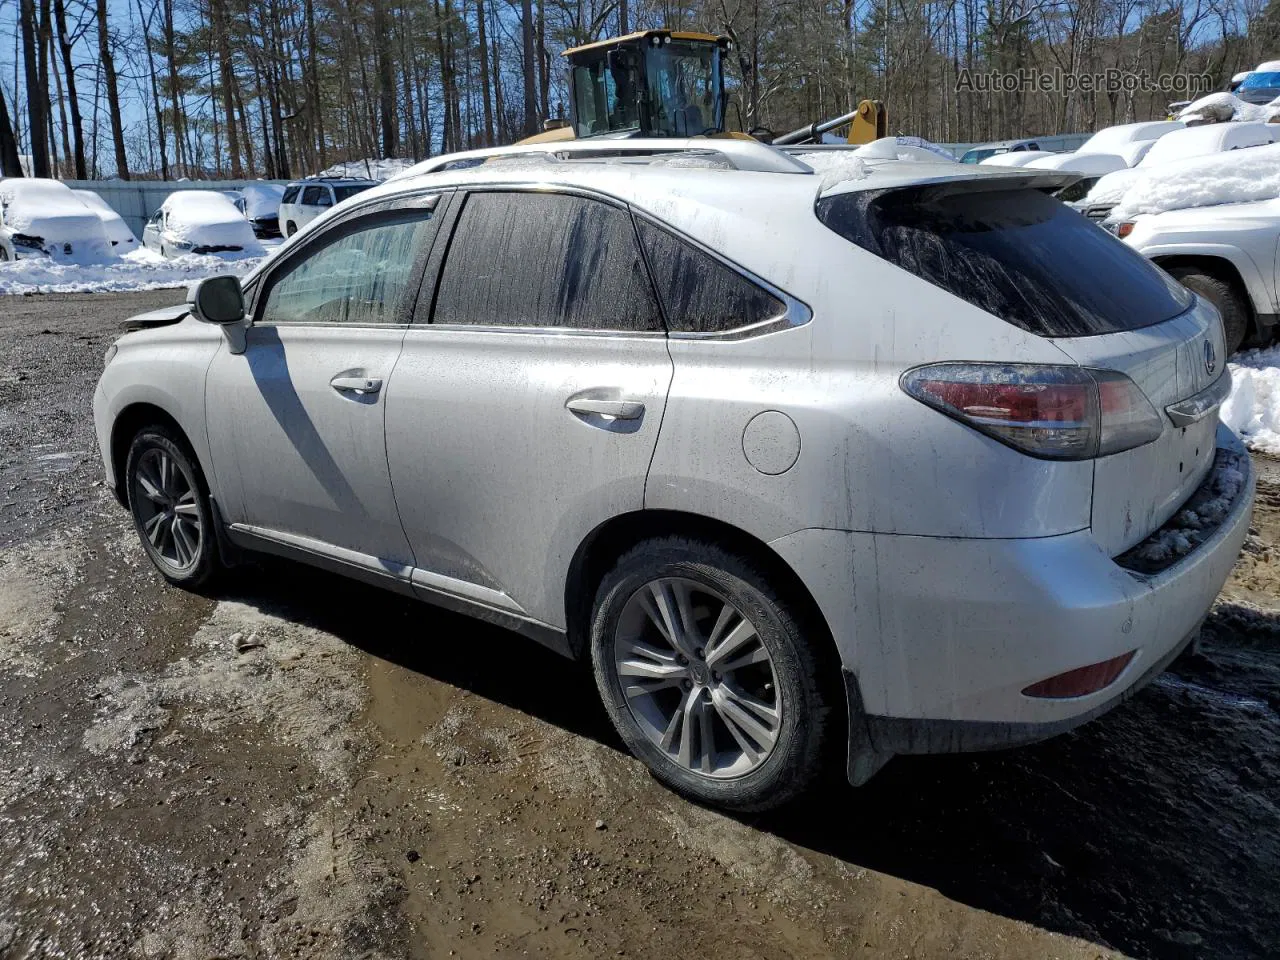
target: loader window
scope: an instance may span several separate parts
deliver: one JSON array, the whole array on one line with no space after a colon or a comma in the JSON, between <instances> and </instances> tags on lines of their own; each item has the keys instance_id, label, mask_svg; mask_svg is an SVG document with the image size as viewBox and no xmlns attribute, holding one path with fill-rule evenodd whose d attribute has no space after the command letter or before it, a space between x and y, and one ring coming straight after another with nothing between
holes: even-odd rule
<instances>
[{"instance_id":1,"label":"loader window","mask_svg":"<svg viewBox=\"0 0 1280 960\"><path fill-rule=\"evenodd\" d=\"M639 220L640 235L652 274L666 313L668 330L675 332L714 333L732 330L780 317L787 309L781 301L732 269L666 231L644 220Z\"/></svg>"},{"instance_id":2,"label":"loader window","mask_svg":"<svg viewBox=\"0 0 1280 960\"><path fill-rule=\"evenodd\" d=\"M1133 330L1163 322L1185 311L1192 304L1190 293L1142 256L1060 202L1035 189L975 189L960 187L848 192L820 198L816 211L820 221L840 236L932 284L1028 332L1047 337L1087 336Z\"/></svg>"},{"instance_id":3,"label":"loader window","mask_svg":"<svg viewBox=\"0 0 1280 960\"><path fill-rule=\"evenodd\" d=\"M631 217L621 208L583 197L542 193L480 192L469 195L450 244L438 288L432 323L652 332L662 331L660 313L644 266Z\"/></svg>"},{"instance_id":4,"label":"loader window","mask_svg":"<svg viewBox=\"0 0 1280 960\"><path fill-rule=\"evenodd\" d=\"M577 137L586 137L603 133L640 129L639 105L641 92L641 77L638 57L626 50L616 50L611 57L603 55L592 61L575 65L573 69L572 88L575 101L575 129Z\"/></svg>"},{"instance_id":5,"label":"loader window","mask_svg":"<svg viewBox=\"0 0 1280 960\"><path fill-rule=\"evenodd\" d=\"M652 136L690 137L717 132L723 129L723 81L720 49L716 46L672 41L649 50L647 57L647 77L652 115Z\"/></svg>"}]
</instances>

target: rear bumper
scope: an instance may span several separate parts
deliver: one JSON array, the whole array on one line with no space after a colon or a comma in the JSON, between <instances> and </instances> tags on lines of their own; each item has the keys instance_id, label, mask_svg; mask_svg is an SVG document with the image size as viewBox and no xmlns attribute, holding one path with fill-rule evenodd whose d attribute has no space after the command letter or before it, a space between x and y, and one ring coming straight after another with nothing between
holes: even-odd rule
<instances>
[{"instance_id":1,"label":"rear bumper","mask_svg":"<svg viewBox=\"0 0 1280 960\"><path fill-rule=\"evenodd\" d=\"M850 771L872 769L892 754L978 750L1039 740L1079 725L1118 704L1166 666L1192 638L1233 567L1248 529L1255 486L1254 469L1237 437L1220 426L1216 444L1239 455L1242 479L1231 505L1215 528L1203 531L1195 547L1157 573L1141 573L1122 567L1084 530L1059 536L1017 540L951 539L805 530L773 544L810 586L840 648L851 706ZM1133 659L1111 685L1086 696L1057 699L1028 697L1021 692L1036 681L1133 652Z\"/></svg>"}]
</instances>

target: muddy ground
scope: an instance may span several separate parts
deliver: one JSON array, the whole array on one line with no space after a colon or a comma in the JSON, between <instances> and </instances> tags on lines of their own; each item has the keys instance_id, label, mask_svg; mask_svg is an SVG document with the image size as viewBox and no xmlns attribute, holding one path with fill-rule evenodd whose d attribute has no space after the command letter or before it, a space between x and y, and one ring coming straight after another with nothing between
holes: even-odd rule
<instances>
[{"instance_id":1,"label":"muddy ground","mask_svg":"<svg viewBox=\"0 0 1280 960\"><path fill-rule=\"evenodd\" d=\"M861 791L833 783L797 807L762 818L733 819L683 802L653 783L613 736L586 672L511 634L302 567L277 562L246 569L216 593L201 597L166 587L146 562L125 516L101 484L88 404L118 319L181 297L172 293L0 300L0 957L676 957L736 958L917 957L1266 957L1280 952L1280 480L1265 479L1248 548L1208 624L1202 649L1128 704L1073 734L1014 752L946 758L898 758Z\"/></svg>"}]
</instances>

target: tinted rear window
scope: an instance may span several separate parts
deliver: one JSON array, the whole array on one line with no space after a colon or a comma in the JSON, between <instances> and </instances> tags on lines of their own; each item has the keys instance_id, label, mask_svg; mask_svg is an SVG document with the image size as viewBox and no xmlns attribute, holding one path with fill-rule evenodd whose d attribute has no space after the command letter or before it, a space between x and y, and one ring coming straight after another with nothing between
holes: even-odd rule
<instances>
[{"instance_id":1,"label":"tinted rear window","mask_svg":"<svg viewBox=\"0 0 1280 960\"><path fill-rule=\"evenodd\" d=\"M371 185L345 185L332 187L336 198L336 202L340 203L351 197L370 189Z\"/></svg>"},{"instance_id":2,"label":"tinted rear window","mask_svg":"<svg viewBox=\"0 0 1280 960\"><path fill-rule=\"evenodd\" d=\"M832 230L861 247L1028 332L1047 337L1087 336L1141 328L1172 318L1190 306L1190 294L1142 256L1057 200L1031 189L948 192L946 188L924 187L893 191L847 193L820 199L816 209L819 219Z\"/></svg>"}]
</instances>

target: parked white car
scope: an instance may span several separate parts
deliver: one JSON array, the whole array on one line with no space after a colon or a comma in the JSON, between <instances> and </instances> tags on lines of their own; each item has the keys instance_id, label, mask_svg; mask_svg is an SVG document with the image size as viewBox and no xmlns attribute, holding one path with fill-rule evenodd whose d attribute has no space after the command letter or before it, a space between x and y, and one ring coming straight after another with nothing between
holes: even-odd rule
<instances>
[{"instance_id":1,"label":"parked white car","mask_svg":"<svg viewBox=\"0 0 1280 960\"><path fill-rule=\"evenodd\" d=\"M344 178L311 178L288 185L279 204L279 220L281 231L285 237L291 236L308 223L343 201L377 185L379 181Z\"/></svg>"},{"instance_id":2,"label":"parked white car","mask_svg":"<svg viewBox=\"0 0 1280 960\"><path fill-rule=\"evenodd\" d=\"M145 227L143 241L145 246L167 257L179 256L190 253L262 255L264 251L247 220L225 194L210 190L183 190L170 194Z\"/></svg>"},{"instance_id":3,"label":"parked white car","mask_svg":"<svg viewBox=\"0 0 1280 960\"><path fill-rule=\"evenodd\" d=\"M69 188L56 180L39 178L11 178L0 181L0 259L9 261L33 257L44 257L79 262L95 262L111 258L113 253L102 219L85 205Z\"/></svg>"},{"instance_id":4,"label":"parked white car","mask_svg":"<svg viewBox=\"0 0 1280 960\"><path fill-rule=\"evenodd\" d=\"M336 210L247 275L201 280L184 305L113 344L93 401L104 470L159 574L190 589L210 582L239 549L277 553L500 624L593 665L597 691L622 740L663 782L706 803L758 811L795 797L833 760L859 784L893 755L982 749L1045 738L1101 714L1157 675L1190 643L1233 566L1249 528L1255 472L1238 438L1217 421L1229 384L1217 311L1043 191L1062 181L1058 173L884 159L734 140L668 138L521 146L435 158ZM665 162L676 151L721 164L691 168ZM484 670L510 665L471 650Z\"/></svg>"},{"instance_id":5,"label":"parked white car","mask_svg":"<svg viewBox=\"0 0 1280 960\"><path fill-rule=\"evenodd\" d=\"M1140 162L1134 167L1109 173L1099 178L1086 196L1074 205L1088 217L1100 222L1106 220L1125 192L1153 169L1176 162L1212 156L1242 149L1270 145L1280 133L1280 126L1259 122L1225 122L1183 128L1169 132L1155 141Z\"/></svg>"},{"instance_id":6,"label":"parked white car","mask_svg":"<svg viewBox=\"0 0 1280 960\"><path fill-rule=\"evenodd\" d=\"M1244 341L1267 342L1275 334L1280 306L1277 257L1280 241L1280 143L1166 164L1148 171L1126 191L1104 225L1131 246L1161 266L1186 286L1215 304L1223 316L1227 351L1234 352Z\"/></svg>"},{"instance_id":7,"label":"parked white car","mask_svg":"<svg viewBox=\"0 0 1280 960\"><path fill-rule=\"evenodd\" d=\"M1023 165L1029 170L1050 170L1078 174L1081 179L1054 193L1063 202L1082 200L1102 176L1127 167L1125 160L1120 155L1109 153L1065 153L1039 157Z\"/></svg>"},{"instance_id":8,"label":"parked white car","mask_svg":"<svg viewBox=\"0 0 1280 960\"><path fill-rule=\"evenodd\" d=\"M78 189L71 192L101 219L113 253L119 255L137 248L141 244L122 217L95 191L84 189Z\"/></svg>"},{"instance_id":9,"label":"parked white car","mask_svg":"<svg viewBox=\"0 0 1280 960\"><path fill-rule=\"evenodd\" d=\"M286 188L278 184L264 183L254 183L226 193L228 197L252 226L255 236L261 239L277 238L281 236L279 221L279 208Z\"/></svg>"},{"instance_id":10,"label":"parked white car","mask_svg":"<svg viewBox=\"0 0 1280 960\"><path fill-rule=\"evenodd\" d=\"M1093 135L1076 152L1080 154L1091 153L1108 153L1119 154L1130 144L1156 140L1171 132L1184 129L1187 124L1176 121L1148 121L1116 125L1104 128Z\"/></svg>"}]
</instances>

